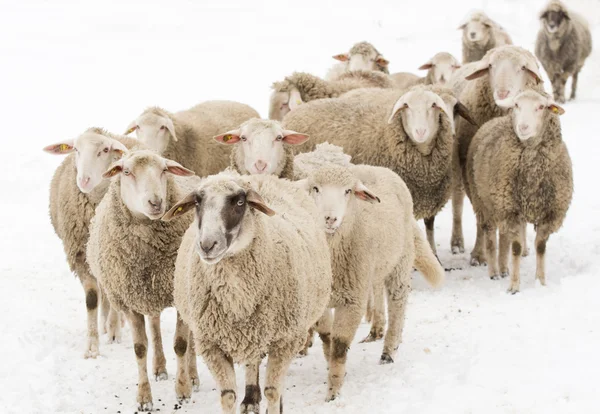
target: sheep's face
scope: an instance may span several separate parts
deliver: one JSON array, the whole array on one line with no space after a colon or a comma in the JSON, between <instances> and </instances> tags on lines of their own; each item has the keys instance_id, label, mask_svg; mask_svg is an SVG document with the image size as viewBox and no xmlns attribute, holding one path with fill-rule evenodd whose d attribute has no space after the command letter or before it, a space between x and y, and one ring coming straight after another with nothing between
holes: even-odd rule
<instances>
[{"instance_id":1,"label":"sheep's face","mask_svg":"<svg viewBox=\"0 0 600 414\"><path fill-rule=\"evenodd\" d=\"M550 99L535 92L530 90L522 93L515 97L513 105L512 116L513 127L516 134L521 141L525 141L535 137L542 133L544 124L549 111L560 115L564 113L563 109L557 105Z\"/></svg>"},{"instance_id":2,"label":"sheep's face","mask_svg":"<svg viewBox=\"0 0 600 414\"><path fill-rule=\"evenodd\" d=\"M52 145L45 148L46 151L56 154L67 154L75 151L75 167L77 171L76 179L76 183L81 192L86 193L90 193L103 179L102 175L111 164L120 159L123 154L127 151L127 148L120 142L95 132L86 132L74 140L69 140L62 143Z\"/></svg>"},{"instance_id":3,"label":"sheep's face","mask_svg":"<svg viewBox=\"0 0 600 414\"><path fill-rule=\"evenodd\" d=\"M507 108L512 106L512 102L515 96L530 87L531 83L540 83L541 79L536 61L532 54L521 48L514 46L504 46L499 48L493 49L481 60L474 73L466 77L468 81L489 74L489 80L490 86L493 92L493 97L496 105Z\"/></svg>"},{"instance_id":4,"label":"sheep's face","mask_svg":"<svg viewBox=\"0 0 600 414\"><path fill-rule=\"evenodd\" d=\"M208 264L216 264L226 256L233 255L247 247L254 238L253 230L252 210L257 210L271 217L275 212L266 206L259 194L252 189L244 190L235 180L215 179L211 177L196 190L179 202L164 216L162 220L169 220L195 207L196 217L193 226L197 226L197 234L195 244L195 249L201 260Z\"/></svg>"},{"instance_id":5,"label":"sheep's face","mask_svg":"<svg viewBox=\"0 0 600 414\"><path fill-rule=\"evenodd\" d=\"M148 147L160 154L164 153L171 139L177 142L173 122L169 117L156 114L151 112L143 114L130 124L126 134L136 131L136 137Z\"/></svg>"},{"instance_id":6,"label":"sheep's face","mask_svg":"<svg viewBox=\"0 0 600 414\"><path fill-rule=\"evenodd\" d=\"M333 234L339 229L343 222L346 214L351 214L356 198L371 202L379 202L379 199L373 194L369 190L364 184L355 178L347 168L339 166L329 166L316 171L308 180L306 184L322 216L325 231L329 234Z\"/></svg>"},{"instance_id":7,"label":"sheep's face","mask_svg":"<svg viewBox=\"0 0 600 414\"><path fill-rule=\"evenodd\" d=\"M296 145L304 143L309 138L308 135L302 134L289 130L283 129L280 123L272 120L251 119L243 124L240 128L215 137L215 141L228 145L236 144L240 147L243 158L244 168L251 174L277 174L282 171L278 171L282 165L282 161L285 156L284 144Z\"/></svg>"},{"instance_id":8,"label":"sheep's face","mask_svg":"<svg viewBox=\"0 0 600 414\"><path fill-rule=\"evenodd\" d=\"M270 99L269 119L277 121L283 120L284 116L298 106L304 103L298 90L294 88L288 92L273 92Z\"/></svg>"},{"instance_id":9,"label":"sheep's face","mask_svg":"<svg viewBox=\"0 0 600 414\"><path fill-rule=\"evenodd\" d=\"M567 13L562 10L553 10L544 12L541 16L543 26L548 33L553 34L563 30L566 26L569 18Z\"/></svg>"},{"instance_id":10,"label":"sheep's face","mask_svg":"<svg viewBox=\"0 0 600 414\"><path fill-rule=\"evenodd\" d=\"M182 176L190 176L194 173L175 162L161 157L149 150L144 150L131 153L112 165L104 175L106 179L120 174L120 195L125 206L135 215L142 215L153 220L161 218L165 212L168 201L167 194L167 173Z\"/></svg>"},{"instance_id":11,"label":"sheep's face","mask_svg":"<svg viewBox=\"0 0 600 414\"><path fill-rule=\"evenodd\" d=\"M467 22L460 27L463 31L463 38L466 43L481 44L486 44L489 40L491 36L492 26L491 22L490 22L485 19L472 19Z\"/></svg>"},{"instance_id":12,"label":"sheep's face","mask_svg":"<svg viewBox=\"0 0 600 414\"><path fill-rule=\"evenodd\" d=\"M351 49L349 53L339 54L332 57L335 59L345 63L347 71L354 71L358 70L367 71L380 71L388 66L389 62L384 58L379 53L372 45L366 42L361 42L354 45Z\"/></svg>"},{"instance_id":13,"label":"sheep's face","mask_svg":"<svg viewBox=\"0 0 600 414\"><path fill-rule=\"evenodd\" d=\"M444 85L448 82L450 78L456 69L460 68L460 63L451 55L447 53L439 53L428 62L419 68L421 70L429 70L430 75L435 84Z\"/></svg>"},{"instance_id":14,"label":"sheep's face","mask_svg":"<svg viewBox=\"0 0 600 414\"><path fill-rule=\"evenodd\" d=\"M397 113L400 112L403 127L410 139L417 144L422 144L428 142L436 136L439 128L440 116L448 116L449 120L453 116L449 114L445 104L441 97L432 92L418 88L414 88L399 98L392 110L392 114L387 123L393 123Z\"/></svg>"}]
</instances>

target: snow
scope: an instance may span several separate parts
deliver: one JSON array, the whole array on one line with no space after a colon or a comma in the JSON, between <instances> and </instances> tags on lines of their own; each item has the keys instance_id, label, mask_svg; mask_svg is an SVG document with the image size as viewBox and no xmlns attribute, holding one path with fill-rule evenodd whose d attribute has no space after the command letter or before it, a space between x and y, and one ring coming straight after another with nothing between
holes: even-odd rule
<instances>
[{"instance_id":1,"label":"snow","mask_svg":"<svg viewBox=\"0 0 600 414\"><path fill-rule=\"evenodd\" d=\"M301 2L191 1L4 1L0 3L2 126L4 141L12 150L1 164L0 243L0 297L2 338L0 342L0 413L134 413L137 370L128 327L120 344L108 344L103 336L98 359L83 360L86 328L85 300L79 283L68 270L60 241L53 233L47 211L49 180L61 159L41 152L43 146L76 135L94 124L119 133L147 106L157 104L174 111L207 99L232 99L248 103L266 117L270 84L297 69L325 75L334 54L345 52L355 42L368 39L390 60L392 72L415 69L442 49L460 57L459 23L472 9L484 9L507 29L516 43L532 50L543 0L406 2L305 0ZM449 204L436 221L438 250L444 265L463 269L448 273L445 287L433 292L416 273L401 346L394 365L378 366L382 343L358 344L368 331L368 324L362 324L349 353L346 382L340 399L325 404L326 371L318 339L307 358L295 360L287 376L284 403L287 413L585 413L598 411L600 363L600 309L597 298L600 282L596 270L600 264L600 200L594 180L600 146L594 121L600 111L600 55L595 51L580 76L578 101L567 104L562 118L564 135L574 164L575 196L564 227L549 239L547 254L547 288L534 283L535 256L522 261L522 290L515 297L505 293L509 281L489 281L485 268L468 267L468 253L453 257L449 250L451 215ZM162 314L164 344L170 379L152 385L155 407L167 413L176 411L174 387L175 357L171 344L176 317L172 308ZM179 413L219 412L219 396L208 370L199 360L201 389ZM571 0L569 5L589 17L596 46L600 43L600 3L596 0ZM468 205L464 213L467 249L474 243L474 218ZM243 394L243 369L238 369L238 396ZM531 247L534 233L530 227L528 235Z\"/></svg>"}]
</instances>

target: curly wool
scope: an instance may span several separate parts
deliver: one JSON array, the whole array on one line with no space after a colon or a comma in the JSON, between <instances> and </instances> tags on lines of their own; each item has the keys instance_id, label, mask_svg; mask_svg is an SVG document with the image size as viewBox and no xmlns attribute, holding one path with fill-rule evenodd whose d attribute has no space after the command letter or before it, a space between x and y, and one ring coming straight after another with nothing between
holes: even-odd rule
<instances>
[{"instance_id":1,"label":"curly wool","mask_svg":"<svg viewBox=\"0 0 600 414\"><path fill-rule=\"evenodd\" d=\"M207 101L189 109L175 113L171 113L159 107L152 107L145 110L142 115L148 113L170 118L174 125L177 141L170 139L166 149L161 155L166 158L171 159L194 171L199 176L205 176L219 172L228 166L231 148L213 141L213 137L221 133L235 128L250 118L259 118L259 114L249 106L241 103L230 101Z\"/></svg>"},{"instance_id":2,"label":"curly wool","mask_svg":"<svg viewBox=\"0 0 600 414\"><path fill-rule=\"evenodd\" d=\"M96 210L96 215L90 224L90 236L87 248L88 261L93 273L102 285L112 305L124 312L131 310L144 315L157 316L167 307L173 306L173 276L175 268L175 261L182 237L191 222L191 216L170 222L134 217L122 201L120 191L120 178L110 184L108 192ZM171 207L187 194L199 181L199 177L177 178L167 174L167 208Z\"/></svg>"},{"instance_id":3,"label":"curly wool","mask_svg":"<svg viewBox=\"0 0 600 414\"><path fill-rule=\"evenodd\" d=\"M290 356L294 355L302 348L309 328L319 319L329 300L332 282L329 254L323 230L316 223L319 215L313 201L303 189L289 181L272 176L248 176L236 177L228 171L203 181L201 188L206 185L225 186L232 180L246 190L252 188L259 193L267 205L278 213L271 218L252 209L247 211L242 223L242 228L253 232L254 238L250 246L235 255L226 257L216 264L208 265L201 261L194 247L198 228L197 219L184 236L177 260L175 275L175 303L184 320L192 330L198 351L205 356L213 352L215 347L223 351L237 363L260 360L262 355L270 352Z\"/></svg>"}]
</instances>

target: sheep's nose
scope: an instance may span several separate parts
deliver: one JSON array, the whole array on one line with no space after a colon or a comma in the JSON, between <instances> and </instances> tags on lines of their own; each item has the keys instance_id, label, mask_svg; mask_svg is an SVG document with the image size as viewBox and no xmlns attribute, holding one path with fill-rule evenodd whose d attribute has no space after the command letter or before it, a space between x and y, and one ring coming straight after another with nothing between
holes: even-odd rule
<instances>
[{"instance_id":1,"label":"sheep's nose","mask_svg":"<svg viewBox=\"0 0 600 414\"><path fill-rule=\"evenodd\" d=\"M259 160L257 161L256 161L254 165L257 171L262 172L266 169L267 165L267 164L265 161Z\"/></svg>"},{"instance_id":2,"label":"sheep's nose","mask_svg":"<svg viewBox=\"0 0 600 414\"><path fill-rule=\"evenodd\" d=\"M529 125L522 124L520 125L519 126L519 131L521 132L525 132L529 129Z\"/></svg>"},{"instance_id":3,"label":"sheep's nose","mask_svg":"<svg viewBox=\"0 0 600 414\"><path fill-rule=\"evenodd\" d=\"M213 240L205 240L200 243L200 245L201 249L206 253L208 254L211 250L213 250L216 245L217 245L217 241Z\"/></svg>"},{"instance_id":4,"label":"sheep's nose","mask_svg":"<svg viewBox=\"0 0 600 414\"><path fill-rule=\"evenodd\" d=\"M337 221L337 217L326 216L325 219L326 223L328 226L332 226Z\"/></svg>"},{"instance_id":5,"label":"sheep's nose","mask_svg":"<svg viewBox=\"0 0 600 414\"><path fill-rule=\"evenodd\" d=\"M421 129L416 129L416 134L419 138L423 138L425 135L427 131L427 129L425 128L419 128Z\"/></svg>"},{"instance_id":6,"label":"sheep's nose","mask_svg":"<svg viewBox=\"0 0 600 414\"><path fill-rule=\"evenodd\" d=\"M89 175L88 177L82 177L80 180L80 185L85 188L89 183L90 179Z\"/></svg>"},{"instance_id":7,"label":"sheep's nose","mask_svg":"<svg viewBox=\"0 0 600 414\"><path fill-rule=\"evenodd\" d=\"M156 210L160 210L162 205L162 199L157 198L157 199L152 200L148 200L148 202L153 209Z\"/></svg>"},{"instance_id":8,"label":"sheep's nose","mask_svg":"<svg viewBox=\"0 0 600 414\"><path fill-rule=\"evenodd\" d=\"M470 35L471 39L474 39L476 35L476 33L474 32L470 32Z\"/></svg>"},{"instance_id":9,"label":"sheep's nose","mask_svg":"<svg viewBox=\"0 0 600 414\"><path fill-rule=\"evenodd\" d=\"M500 99L506 99L509 95L510 91L506 90L498 90L497 94Z\"/></svg>"},{"instance_id":10,"label":"sheep's nose","mask_svg":"<svg viewBox=\"0 0 600 414\"><path fill-rule=\"evenodd\" d=\"M446 82L446 80L444 76L442 75L439 80L439 81L441 84L445 84Z\"/></svg>"}]
</instances>

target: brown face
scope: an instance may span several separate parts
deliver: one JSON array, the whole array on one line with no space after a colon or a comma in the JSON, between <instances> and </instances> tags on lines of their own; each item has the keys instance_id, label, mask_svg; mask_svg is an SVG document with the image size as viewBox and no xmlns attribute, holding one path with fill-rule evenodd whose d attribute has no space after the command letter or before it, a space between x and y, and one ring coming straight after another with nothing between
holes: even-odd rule
<instances>
[{"instance_id":1,"label":"brown face","mask_svg":"<svg viewBox=\"0 0 600 414\"><path fill-rule=\"evenodd\" d=\"M568 19L567 15L562 11L548 11L542 15L542 19L544 20L546 27L551 34L557 31L563 23L564 21Z\"/></svg>"}]
</instances>

